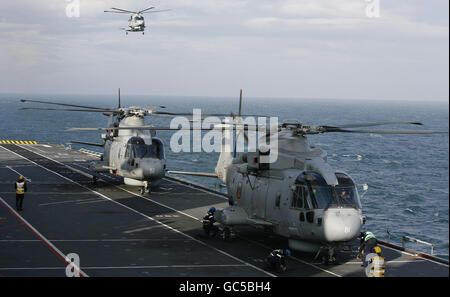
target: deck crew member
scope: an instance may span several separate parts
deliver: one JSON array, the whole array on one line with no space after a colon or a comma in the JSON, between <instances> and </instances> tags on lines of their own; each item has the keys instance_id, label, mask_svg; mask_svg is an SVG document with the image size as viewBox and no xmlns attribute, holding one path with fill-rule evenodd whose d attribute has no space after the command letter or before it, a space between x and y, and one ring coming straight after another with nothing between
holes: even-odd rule
<instances>
[{"instance_id":1,"label":"deck crew member","mask_svg":"<svg viewBox=\"0 0 450 297\"><path fill-rule=\"evenodd\" d=\"M287 267L286 262L286 256L289 256L291 253L289 249L284 249L286 250L280 249L276 249L271 252L266 260L268 265L269 270L276 270L285 271Z\"/></svg>"},{"instance_id":2,"label":"deck crew member","mask_svg":"<svg viewBox=\"0 0 450 297\"><path fill-rule=\"evenodd\" d=\"M18 180L18 181L15 182L16 198L16 208L19 212L20 211L24 208L22 206L23 204L24 194L27 190L27 186L26 184L23 176L20 176Z\"/></svg>"},{"instance_id":3,"label":"deck crew member","mask_svg":"<svg viewBox=\"0 0 450 297\"><path fill-rule=\"evenodd\" d=\"M218 227L213 224L216 222L216 221L214 217L215 209L216 211L215 207L211 207L204 218L203 219L203 227L205 234L206 238L214 237L217 235L218 231Z\"/></svg>"},{"instance_id":4,"label":"deck crew member","mask_svg":"<svg viewBox=\"0 0 450 297\"><path fill-rule=\"evenodd\" d=\"M363 260L363 265L361 266L367 267L368 263L366 259L366 256L374 252L374 249L377 245L377 240L375 236L372 232L363 232L360 237L361 239L361 244L359 250L359 254L364 253L362 254Z\"/></svg>"},{"instance_id":5,"label":"deck crew member","mask_svg":"<svg viewBox=\"0 0 450 297\"><path fill-rule=\"evenodd\" d=\"M368 276L371 277L384 277L385 271L385 261L383 257L381 255L381 248L377 245L374 249L376 256L372 257L369 262L371 265L370 271L368 272Z\"/></svg>"}]
</instances>

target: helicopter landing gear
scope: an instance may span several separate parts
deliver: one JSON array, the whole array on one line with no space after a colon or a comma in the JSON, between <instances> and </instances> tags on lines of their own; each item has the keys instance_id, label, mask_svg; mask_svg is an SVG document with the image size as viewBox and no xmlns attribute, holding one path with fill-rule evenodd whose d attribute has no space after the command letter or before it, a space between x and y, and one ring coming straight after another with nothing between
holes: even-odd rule
<instances>
[{"instance_id":1,"label":"helicopter landing gear","mask_svg":"<svg viewBox=\"0 0 450 297\"><path fill-rule=\"evenodd\" d=\"M231 227L227 226L220 226L219 230L220 238L225 242L230 241L236 237L234 236L236 236Z\"/></svg>"},{"instance_id":2,"label":"helicopter landing gear","mask_svg":"<svg viewBox=\"0 0 450 297\"><path fill-rule=\"evenodd\" d=\"M145 32L142 32L142 35L145 35Z\"/></svg>"},{"instance_id":3,"label":"helicopter landing gear","mask_svg":"<svg viewBox=\"0 0 450 297\"><path fill-rule=\"evenodd\" d=\"M145 181L144 184L144 186L140 188L140 194L143 195L147 193L150 194L151 190L150 187L150 183L147 181Z\"/></svg>"},{"instance_id":4,"label":"helicopter landing gear","mask_svg":"<svg viewBox=\"0 0 450 297\"><path fill-rule=\"evenodd\" d=\"M315 261L324 250L327 253L323 253L322 258L322 264L327 265L332 265L330 264L336 265L338 264L338 260L337 255L335 251L335 247L333 246L321 246L319 250L314 258Z\"/></svg>"},{"instance_id":5,"label":"helicopter landing gear","mask_svg":"<svg viewBox=\"0 0 450 297\"><path fill-rule=\"evenodd\" d=\"M126 30L126 35L128 35L128 32Z\"/></svg>"}]
</instances>

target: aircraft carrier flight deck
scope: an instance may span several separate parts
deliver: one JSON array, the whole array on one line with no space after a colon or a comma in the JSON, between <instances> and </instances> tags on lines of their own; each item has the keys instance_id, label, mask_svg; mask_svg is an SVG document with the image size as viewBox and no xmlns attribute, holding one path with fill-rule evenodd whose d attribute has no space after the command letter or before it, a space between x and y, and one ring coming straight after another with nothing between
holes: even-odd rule
<instances>
[{"instance_id":1,"label":"aircraft carrier flight deck","mask_svg":"<svg viewBox=\"0 0 450 297\"><path fill-rule=\"evenodd\" d=\"M63 145L43 144L23 144L1 143L0 148L0 276L66 276L66 256L74 253L79 256L81 276L206 277L349 277L353 276L364 277L365 273L360 261L356 259L358 245L353 244L340 251L340 263L336 265L324 265L312 255L295 252L288 258L288 270L282 274L264 270L263 260L272 249L287 248L287 240L260 229L250 227L236 228L236 237L228 243L216 238L204 239L201 220L211 206L218 208L228 206L227 196L168 177L148 195L140 195L138 188L124 185L119 177L104 174L95 186L92 182L92 176L87 168L88 162L97 158L74 150L66 150ZM449 276L449 265L383 245L383 255L386 260L386 277L425 276ZM25 196L23 211L16 212L14 183L21 174L28 180L28 190Z\"/></svg>"}]
</instances>

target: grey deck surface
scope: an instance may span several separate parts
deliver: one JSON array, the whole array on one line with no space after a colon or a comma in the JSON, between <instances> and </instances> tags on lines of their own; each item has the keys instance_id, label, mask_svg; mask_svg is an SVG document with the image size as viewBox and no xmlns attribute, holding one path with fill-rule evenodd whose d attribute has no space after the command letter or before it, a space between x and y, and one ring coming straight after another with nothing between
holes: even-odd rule
<instances>
[{"instance_id":1,"label":"grey deck surface","mask_svg":"<svg viewBox=\"0 0 450 297\"><path fill-rule=\"evenodd\" d=\"M238 228L237 237L231 242L224 242L219 239L204 239L202 235L201 218L211 206L223 207L228 204L225 196L191 186L166 178L149 195L139 196L138 188L124 185L120 178L105 174L96 186L92 185L87 164L94 158L75 151L66 151L62 145L27 145L1 144L0 149L0 197L7 205L0 203L0 276L65 276L66 263L54 248L64 255L75 253L79 255L81 269L87 276L120 276L227 277L316 276L320 277L351 276L365 276L364 271L356 257L357 246L353 245L340 253L340 265L327 266L313 260L313 255L295 252L288 260L288 271L281 273L266 272L263 268L263 260L273 248L287 248L287 240L253 227ZM385 247L382 252L387 262L386 276L449 276L449 266L420 258ZM20 173L30 180L24 202L24 210L16 214L14 183ZM33 226L34 232L27 224Z\"/></svg>"}]
</instances>

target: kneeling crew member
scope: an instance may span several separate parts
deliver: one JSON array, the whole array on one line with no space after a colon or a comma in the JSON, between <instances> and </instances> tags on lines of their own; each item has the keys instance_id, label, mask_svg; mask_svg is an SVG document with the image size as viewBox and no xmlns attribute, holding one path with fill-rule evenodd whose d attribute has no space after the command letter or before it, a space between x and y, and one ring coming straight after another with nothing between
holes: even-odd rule
<instances>
[{"instance_id":1,"label":"kneeling crew member","mask_svg":"<svg viewBox=\"0 0 450 297\"><path fill-rule=\"evenodd\" d=\"M282 271L285 271L287 267L286 264L286 256L289 256L291 253L289 249L284 249L286 250L280 249L276 249L278 250L273 250L270 254L267 259L267 261L271 270L277 270L278 268Z\"/></svg>"},{"instance_id":2,"label":"kneeling crew member","mask_svg":"<svg viewBox=\"0 0 450 297\"><path fill-rule=\"evenodd\" d=\"M20 211L24 208L22 208L24 196L24 194L27 190L27 186L24 180L24 176L20 176L18 181L15 182L16 196L16 208L19 212Z\"/></svg>"}]
</instances>

